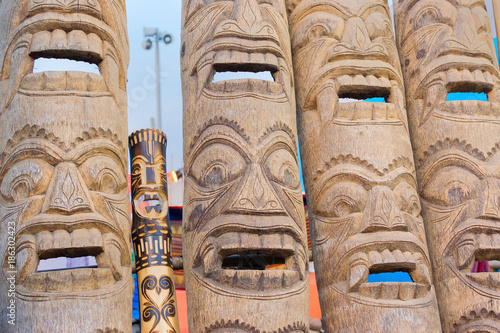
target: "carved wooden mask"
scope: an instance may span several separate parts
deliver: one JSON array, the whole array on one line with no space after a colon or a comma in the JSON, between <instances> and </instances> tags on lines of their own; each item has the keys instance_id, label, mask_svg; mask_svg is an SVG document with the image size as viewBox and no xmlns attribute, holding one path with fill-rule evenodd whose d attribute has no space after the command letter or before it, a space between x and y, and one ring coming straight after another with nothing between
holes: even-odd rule
<instances>
[{"instance_id":1,"label":"carved wooden mask","mask_svg":"<svg viewBox=\"0 0 500 333\"><path fill-rule=\"evenodd\" d=\"M298 101L298 113L301 150L313 241L314 260L325 332L338 332L348 328L357 331L401 332L406 331L439 332L439 320L423 223L404 105L404 90L387 1L324 1L306 0L289 2L291 36ZM388 282L368 283L368 274L403 271L409 274L413 282L395 283ZM380 103L363 100L374 97L382 99Z\"/></svg>"},{"instance_id":2,"label":"carved wooden mask","mask_svg":"<svg viewBox=\"0 0 500 333\"><path fill-rule=\"evenodd\" d=\"M471 273L471 269L476 261L495 260L500 259L500 238L499 234L500 208L500 132L499 75L496 63L490 25L484 1L455 1L435 0L431 1L399 1L395 6L398 40L407 88L409 120L417 165L417 171L430 249L432 256L438 300L444 332L468 332L473 331L496 332L500 323L500 273ZM485 93L483 100L452 101L447 95L454 92Z\"/></svg>"},{"instance_id":3,"label":"carved wooden mask","mask_svg":"<svg viewBox=\"0 0 500 333\"><path fill-rule=\"evenodd\" d=\"M0 2L0 226L1 233L0 253L8 255L7 241L9 226L16 234L16 296L17 330L53 331L55 322L60 331L77 332L99 332L108 328L123 332L130 331L132 287L131 273L130 222L127 180L127 117L125 84L128 61L128 47L124 1L53 1L18 0ZM50 72L32 73L34 60L39 57L84 60L98 65L101 75L78 72ZM46 272L36 271L40 260L62 257L78 257L95 256L98 267ZM3 281L10 274L8 256L3 256L0 277ZM4 310L9 299L3 282L1 304Z\"/></svg>"},{"instance_id":4,"label":"carved wooden mask","mask_svg":"<svg viewBox=\"0 0 500 333\"><path fill-rule=\"evenodd\" d=\"M181 54L184 106L184 146L185 180L183 250L188 302L190 330L212 332L252 332L256 330L268 332L306 332L308 324L308 281L306 232L297 156L294 93L288 28L284 2L280 0L264 1L252 0L218 1L185 0L183 10L182 45ZM243 79L212 82L216 71L271 71L276 81ZM282 263L287 268L276 270L263 270L271 263ZM239 264L233 261L257 259L261 263Z\"/></svg>"}]
</instances>

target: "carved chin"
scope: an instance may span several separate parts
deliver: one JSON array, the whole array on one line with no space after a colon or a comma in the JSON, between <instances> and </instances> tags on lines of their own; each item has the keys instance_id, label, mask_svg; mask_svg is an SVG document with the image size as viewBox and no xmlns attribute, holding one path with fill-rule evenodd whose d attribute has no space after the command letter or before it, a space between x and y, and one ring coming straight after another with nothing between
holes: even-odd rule
<instances>
[{"instance_id":1,"label":"carved chin","mask_svg":"<svg viewBox=\"0 0 500 333\"><path fill-rule=\"evenodd\" d=\"M453 271L465 284L471 286L476 292L485 293L496 298L500 297L500 274L496 272L492 273L487 272L481 273L472 273L471 271L475 262L487 261L500 259L500 229L496 228L490 228L472 227L463 231L452 240L446 252L446 260L448 265Z\"/></svg>"}]
</instances>

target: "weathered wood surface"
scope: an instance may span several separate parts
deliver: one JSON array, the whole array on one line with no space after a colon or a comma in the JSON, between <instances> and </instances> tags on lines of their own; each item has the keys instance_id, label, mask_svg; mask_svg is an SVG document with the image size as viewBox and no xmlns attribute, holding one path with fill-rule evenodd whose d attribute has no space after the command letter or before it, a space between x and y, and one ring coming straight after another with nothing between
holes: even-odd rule
<instances>
[{"instance_id":1,"label":"weathered wood surface","mask_svg":"<svg viewBox=\"0 0 500 333\"><path fill-rule=\"evenodd\" d=\"M0 304L1 312L0 331L34 332L131 332L132 294L129 199L127 184L127 143L126 72L128 64L128 47L125 10L125 1L33 1L0 1L0 248L2 268L0 272ZM98 64L101 75L76 72L52 72L32 73L34 60L40 57L70 58ZM8 298L6 278L10 273L6 251L9 226L14 226L16 242L16 327L7 326L6 315ZM37 272L38 260L60 257L96 256L98 267L60 271Z\"/></svg>"},{"instance_id":2,"label":"weathered wood surface","mask_svg":"<svg viewBox=\"0 0 500 333\"><path fill-rule=\"evenodd\" d=\"M169 203L167 196L166 157L167 137L163 132L153 129L137 130L129 136L129 142L131 165L131 186L133 222L132 227L132 239L134 247L137 272L141 327L142 332L151 332L180 333L175 290L173 265L171 248L172 234L168 213Z\"/></svg>"},{"instance_id":3,"label":"weathered wood surface","mask_svg":"<svg viewBox=\"0 0 500 333\"><path fill-rule=\"evenodd\" d=\"M405 79L408 113L421 196L428 238L443 329L446 332L497 332L500 328L500 275L496 273L470 273L475 261L494 260L500 257L500 152L500 129L499 76L489 20L484 1L452 1L438 0L414 1L395 1L396 26L398 46ZM467 100L448 101L448 93L466 92L485 93L488 101Z\"/></svg>"},{"instance_id":4,"label":"weathered wood surface","mask_svg":"<svg viewBox=\"0 0 500 333\"><path fill-rule=\"evenodd\" d=\"M181 60L183 85L185 186L183 228L183 257L188 299L189 332L308 332L308 263L305 221L301 192L296 143L295 103L290 44L284 0L260 2L256 0L212 1L184 0L183 5ZM276 82L254 79L242 79L213 82L215 73L228 71L268 71L273 73ZM284 270L262 270L272 262L286 264Z\"/></svg>"},{"instance_id":5,"label":"weathered wood surface","mask_svg":"<svg viewBox=\"0 0 500 333\"><path fill-rule=\"evenodd\" d=\"M405 106L403 82L387 0L330 0L326 1L304 0L288 2L288 6L298 107L297 112L303 172L309 208L316 275L322 313L323 329L327 332L441 332L440 324L418 194ZM392 282L368 283L369 273L406 271L414 282ZM368 102L364 99L379 97L382 102Z\"/></svg>"}]
</instances>

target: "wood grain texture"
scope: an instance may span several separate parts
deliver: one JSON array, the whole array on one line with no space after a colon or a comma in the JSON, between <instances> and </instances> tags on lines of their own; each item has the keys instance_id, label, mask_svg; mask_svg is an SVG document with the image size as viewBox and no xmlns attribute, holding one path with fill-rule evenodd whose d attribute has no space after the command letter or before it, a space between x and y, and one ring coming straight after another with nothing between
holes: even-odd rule
<instances>
[{"instance_id":1,"label":"wood grain texture","mask_svg":"<svg viewBox=\"0 0 500 333\"><path fill-rule=\"evenodd\" d=\"M8 295L5 279L9 269L6 254L8 225L15 226L16 248L16 332L131 332L132 294L129 201L127 183L127 116L125 84L128 61L128 46L124 1L0 1L0 248L2 268L0 272L0 307L4 319ZM101 75L77 72L52 72L32 73L34 60L41 57L65 58L98 64ZM39 260L61 257L77 257L94 256L99 267L45 272L37 272ZM8 332L7 320L1 320L0 331Z\"/></svg>"},{"instance_id":2,"label":"wood grain texture","mask_svg":"<svg viewBox=\"0 0 500 333\"><path fill-rule=\"evenodd\" d=\"M180 333L175 290L173 266L171 249L172 235L168 213L169 203L167 196L166 159L167 136L162 132L155 129L144 129L133 132L129 137L129 143L131 163L131 186L133 222L132 227L132 239L134 247L137 272L141 326L141 331L149 332Z\"/></svg>"},{"instance_id":3,"label":"wood grain texture","mask_svg":"<svg viewBox=\"0 0 500 333\"><path fill-rule=\"evenodd\" d=\"M301 193L296 141L295 103L290 45L284 0L262 1L253 0L217 1L184 0L183 5L181 60L183 90L183 106L185 190L183 220L183 259L188 297L189 332L308 332L308 264L305 219ZM275 76L273 81L246 78L213 82L215 73L230 71L269 71ZM269 270L263 269L274 262L283 263L285 269Z\"/></svg>"},{"instance_id":4,"label":"wood grain texture","mask_svg":"<svg viewBox=\"0 0 500 333\"><path fill-rule=\"evenodd\" d=\"M398 46L405 79L408 113L423 209L427 232L443 329L446 332L495 332L499 331L500 294L498 273L471 273L473 262L498 259L500 247L499 227L500 215L500 132L499 75L488 15L483 1L463 1L428 0L424 1L395 1L396 26ZM485 93L488 101L465 100L447 101L447 94L456 92Z\"/></svg>"},{"instance_id":5,"label":"wood grain texture","mask_svg":"<svg viewBox=\"0 0 500 333\"><path fill-rule=\"evenodd\" d=\"M405 108L404 87L387 0L324 0L288 1L288 6L298 107L297 112L303 172L309 208L315 268L322 312L323 329L327 332L441 332L435 291L432 282L431 269L420 205ZM413 282L390 282L368 283L368 274L403 271L410 275ZM382 102L371 102L364 99L378 97Z\"/></svg>"}]
</instances>

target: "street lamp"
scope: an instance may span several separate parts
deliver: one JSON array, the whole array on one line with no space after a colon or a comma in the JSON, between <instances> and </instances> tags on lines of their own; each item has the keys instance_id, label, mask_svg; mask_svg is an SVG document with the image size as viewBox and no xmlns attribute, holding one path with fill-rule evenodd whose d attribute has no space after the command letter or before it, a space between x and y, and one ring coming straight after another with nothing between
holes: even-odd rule
<instances>
[{"instance_id":1,"label":"street lamp","mask_svg":"<svg viewBox=\"0 0 500 333\"><path fill-rule=\"evenodd\" d=\"M161 130L161 126L162 122L161 117L161 100L160 77L160 61L159 46L159 42L162 41L166 44L170 44L173 40L173 37L169 34L165 32L161 32L156 28L144 28L144 37L146 38L142 43L142 47L146 50L150 50L153 45L153 41L156 45L156 72L157 94L157 123L156 128Z\"/></svg>"}]
</instances>

